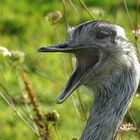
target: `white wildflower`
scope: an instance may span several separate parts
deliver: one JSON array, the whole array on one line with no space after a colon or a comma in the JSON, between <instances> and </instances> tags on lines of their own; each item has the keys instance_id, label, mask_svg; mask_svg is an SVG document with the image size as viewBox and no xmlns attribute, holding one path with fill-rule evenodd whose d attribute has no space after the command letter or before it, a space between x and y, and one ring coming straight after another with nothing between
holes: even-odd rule
<instances>
[{"instance_id":1,"label":"white wildflower","mask_svg":"<svg viewBox=\"0 0 140 140\"><path fill-rule=\"evenodd\" d=\"M9 56L11 56L11 52L6 48L2 46L0 46L0 52L5 56L11 57Z\"/></svg>"}]
</instances>

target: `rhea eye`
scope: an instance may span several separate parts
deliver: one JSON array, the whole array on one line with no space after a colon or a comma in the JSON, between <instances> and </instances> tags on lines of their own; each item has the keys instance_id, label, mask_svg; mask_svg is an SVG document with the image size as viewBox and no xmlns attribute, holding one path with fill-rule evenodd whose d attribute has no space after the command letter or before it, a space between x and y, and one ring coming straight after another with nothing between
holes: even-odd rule
<instances>
[{"instance_id":1,"label":"rhea eye","mask_svg":"<svg viewBox=\"0 0 140 140\"><path fill-rule=\"evenodd\" d=\"M95 37L98 39L103 39L109 36L109 32L103 31L99 31L97 32Z\"/></svg>"}]
</instances>

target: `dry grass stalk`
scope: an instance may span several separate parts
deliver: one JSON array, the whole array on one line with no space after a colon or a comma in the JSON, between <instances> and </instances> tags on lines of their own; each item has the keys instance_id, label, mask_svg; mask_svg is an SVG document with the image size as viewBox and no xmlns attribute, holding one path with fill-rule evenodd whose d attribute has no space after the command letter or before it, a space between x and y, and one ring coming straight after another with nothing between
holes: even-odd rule
<instances>
[{"instance_id":1,"label":"dry grass stalk","mask_svg":"<svg viewBox=\"0 0 140 140\"><path fill-rule=\"evenodd\" d=\"M34 111L36 115L35 121L37 125L41 136L44 140L48 140L50 139L49 136L49 131L48 126L46 122L44 124L44 116L41 111L39 107L39 104L36 98L36 95L31 83L29 79L27 74L25 73L27 72L23 72L23 80L26 87L27 92L30 100L31 105L32 104Z\"/></svg>"}]
</instances>

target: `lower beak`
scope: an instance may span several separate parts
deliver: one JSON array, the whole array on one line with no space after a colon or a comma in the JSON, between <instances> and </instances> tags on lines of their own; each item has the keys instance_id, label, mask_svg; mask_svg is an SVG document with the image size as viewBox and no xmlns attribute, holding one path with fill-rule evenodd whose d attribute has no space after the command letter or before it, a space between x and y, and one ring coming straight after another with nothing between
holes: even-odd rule
<instances>
[{"instance_id":1,"label":"lower beak","mask_svg":"<svg viewBox=\"0 0 140 140\"><path fill-rule=\"evenodd\" d=\"M64 42L66 43L59 44L55 46L46 47L42 47L38 49L38 52L59 52L70 53L74 53L76 56L78 63L72 74L69 79L61 95L58 97L57 102L57 103L61 103L67 99L72 93L75 90L84 82L84 78L89 74L86 73L90 73L90 68L92 68L92 66L98 62L98 55L95 55L98 53L95 53L91 55L85 53L85 48L87 52L87 50L91 49L92 48L82 47L75 47L71 44L68 42ZM95 60L93 60L91 62L91 58ZM92 50L93 52L93 49ZM96 50L97 52L97 49Z\"/></svg>"}]
</instances>

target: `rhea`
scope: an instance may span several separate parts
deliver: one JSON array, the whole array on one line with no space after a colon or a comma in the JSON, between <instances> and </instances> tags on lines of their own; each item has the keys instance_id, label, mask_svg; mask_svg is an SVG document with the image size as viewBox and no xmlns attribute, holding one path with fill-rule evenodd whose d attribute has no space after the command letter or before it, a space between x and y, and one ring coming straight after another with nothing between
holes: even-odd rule
<instances>
[{"instance_id":1,"label":"rhea","mask_svg":"<svg viewBox=\"0 0 140 140\"><path fill-rule=\"evenodd\" d=\"M90 21L79 25L73 29L70 33L70 39L63 43L54 46L48 47L43 47L38 49L39 52L57 52L72 53L75 55L77 62L76 66L65 87L60 97L57 99L57 103L62 103L66 98L70 96L74 90L76 90L79 86L84 85L92 90L94 94L94 99L90 114L85 128L81 136L80 140L114 140L124 116L128 109L129 105L131 102L138 86L139 80L139 64L136 52L135 47L132 42L130 42L126 36L123 28L117 25L111 23L107 21L102 21L96 20L94 21Z\"/></svg>"}]
</instances>

